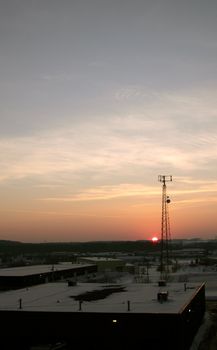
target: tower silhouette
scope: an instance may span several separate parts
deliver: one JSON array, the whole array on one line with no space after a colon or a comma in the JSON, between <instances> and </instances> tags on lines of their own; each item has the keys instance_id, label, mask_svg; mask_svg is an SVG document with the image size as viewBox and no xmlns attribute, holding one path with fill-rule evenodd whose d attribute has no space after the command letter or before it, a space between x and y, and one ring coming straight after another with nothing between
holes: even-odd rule
<instances>
[{"instance_id":1,"label":"tower silhouette","mask_svg":"<svg viewBox=\"0 0 217 350\"><path fill-rule=\"evenodd\" d=\"M170 228L169 211L168 204L170 203L170 199L168 195L167 194L167 189L166 182L171 182L172 180L172 176L170 175L159 175L158 177L158 181L159 181L163 184L162 187L162 206L161 227L161 240L160 265L160 270L161 278L164 279L168 279L169 269L169 265L170 245L171 237Z\"/></svg>"}]
</instances>

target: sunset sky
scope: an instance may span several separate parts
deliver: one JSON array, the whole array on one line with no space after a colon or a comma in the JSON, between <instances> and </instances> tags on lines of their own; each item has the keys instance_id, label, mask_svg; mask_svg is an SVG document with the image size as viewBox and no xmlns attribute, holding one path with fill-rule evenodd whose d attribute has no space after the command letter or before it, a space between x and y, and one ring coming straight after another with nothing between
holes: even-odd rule
<instances>
[{"instance_id":1,"label":"sunset sky","mask_svg":"<svg viewBox=\"0 0 217 350\"><path fill-rule=\"evenodd\" d=\"M150 239L154 235L160 236L162 184L158 182L158 174L173 174L173 182L168 183L168 193L171 199L170 210L171 233L173 238L213 238L217 235L217 0L4 0L0 1L0 238L28 242L59 241L120 240Z\"/></svg>"}]
</instances>

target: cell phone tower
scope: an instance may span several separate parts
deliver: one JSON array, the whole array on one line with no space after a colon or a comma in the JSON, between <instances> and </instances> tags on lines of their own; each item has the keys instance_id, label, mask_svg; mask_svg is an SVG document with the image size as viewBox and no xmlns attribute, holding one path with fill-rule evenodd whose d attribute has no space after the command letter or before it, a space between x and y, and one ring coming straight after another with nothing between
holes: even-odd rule
<instances>
[{"instance_id":1,"label":"cell phone tower","mask_svg":"<svg viewBox=\"0 0 217 350\"><path fill-rule=\"evenodd\" d=\"M171 237L170 228L169 211L168 204L170 203L170 199L168 195L167 194L167 189L166 182L171 182L172 180L172 176L170 175L159 175L158 177L158 181L159 181L163 184L162 189L162 207L161 228L161 240L160 267L161 279L167 279L168 277L169 271L170 245Z\"/></svg>"}]
</instances>

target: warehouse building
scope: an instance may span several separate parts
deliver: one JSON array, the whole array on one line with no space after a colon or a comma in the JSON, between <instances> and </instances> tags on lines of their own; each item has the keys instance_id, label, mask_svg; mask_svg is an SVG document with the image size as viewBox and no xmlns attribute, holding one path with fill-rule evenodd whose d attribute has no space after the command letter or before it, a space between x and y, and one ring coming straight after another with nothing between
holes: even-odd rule
<instances>
[{"instance_id":1,"label":"warehouse building","mask_svg":"<svg viewBox=\"0 0 217 350\"><path fill-rule=\"evenodd\" d=\"M37 344L66 343L69 350L78 347L91 349L141 349L156 350L160 349L175 350L188 350L190 345L197 330L201 323L205 310L205 284L166 284L106 284L78 283L74 286L70 286L66 283L50 283L34 287L0 293L0 316L3 321L1 328L1 348L29 349Z\"/></svg>"},{"instance_id":2,"label":"warehouse building","mask_svg":"<svg viewBox=\"0 0 217 350\"><path fill-rule=\"evenodd\" d=\"M123 271L124 269L125 264L121 259L104 257L80 257L78 260L79 262L84 263L95 264L96 266L97 264L98 272L106 272Z\"/></svg>"},{"instance_id":3,"label":"warehouse building","mask_svg":"<svg viewBox=\"0 0 217 350\"><path fill-rule=\"evenodd\" d=\"M76 276L92 273L95 273L97 270L97 266L93 264L58 264L56 265L41 265L27 266L12 268L8 268L0 269L0 290L16 289L49 282L72 277L76 278Z\"/></svg>"}]
</instances>

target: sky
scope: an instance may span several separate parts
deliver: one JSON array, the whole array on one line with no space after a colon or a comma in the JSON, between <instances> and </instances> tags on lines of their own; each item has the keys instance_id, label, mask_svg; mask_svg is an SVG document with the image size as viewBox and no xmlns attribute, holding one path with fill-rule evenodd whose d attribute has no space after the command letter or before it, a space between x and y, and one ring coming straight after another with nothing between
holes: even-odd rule
<instances>
[{"instance_id":1,"label":"sky","mask_svg":"<svg viewBox=\"0 0 217 350\"><path fill-rule=\"evenodd\" d=\"M160 236L162 183L158 182L158 175L173 175L173 181L167 184L167 192L171 199L169 209L172 238L215 238L217 234L217 23L217 1L211 0L0 0L0 239L18 240L26 242L115 240L136 240L149 239L154 235Z\"/></svg>"}]
</instances>

